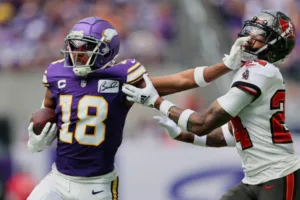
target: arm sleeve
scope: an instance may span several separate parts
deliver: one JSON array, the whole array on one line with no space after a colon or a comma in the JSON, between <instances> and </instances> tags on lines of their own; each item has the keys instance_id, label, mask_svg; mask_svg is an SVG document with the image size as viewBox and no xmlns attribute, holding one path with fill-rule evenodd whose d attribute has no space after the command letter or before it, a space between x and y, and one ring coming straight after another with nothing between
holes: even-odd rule
<instances>
[{"instance_id":1,"label":"arm sleeve","mask_svg":"<svg viewBox=\"0 0 300 200\"><path fill-rule=\"evenodd\" d=\"M59 94L58 84L57 79L58 76L57 76L59 69L63 67L64 66L59 66L60 63L56 64L52 64L48 65L48 66L43 75L42 82L44 87L45 87L51 91L52 97L53 97ZM64 79L63 81L65 81Z\"/></svg>"},{"instance_id":2,"label":"arm sleeve","mask_svg":"<svg viewBox=\"0 0 300 200\"><path fill-rule=\"evenodd\" d=\"M241 110L252 102L255 98L255 96L249 93L235 87L233 87L224 95L218 98L217 100L218 102L225 111L233 117L235 117Z\"/></svg>"},{"instance_id":3,"label":"arm sleeve","mask_svg":"<svg viewBox=\"0 0 300 200\"><path fill-rule=\"evenodd\" d=\"M48 79L47 75L48 71L46 69L43 75L42 84L43 82L44 87L49 87Z\"/></svg>"},{"instance_id":4,"label":"arm sleeve","mask_svg":"<svg viewBox=\"0 0 300 200\"><path fill-rule=\"evenodd\" d=\"M245 92L254 96L255 98L252 100L254 101L260 97L265 93L267 92L269 88L273 81L272 81L276 71L274 68L270 67L267 68L260 65L259 66L257 63L253 65L255 66L245 67L244 67L236 73L233 82L231 86L233 88L237 88Z\"/></svg>"},{"instance_id":5,"label":"arm sleeve","mask_svg":"<svg viewBox=\"0 0 300 200\"><path fill-rule=\"evenodd\" d=\"M129 61L129 64L133 65L132 66L128 68L127 73L127 81L125 81L129 84L133 84L141 80L142 79L144 74L147 73L147 72L144 66L140 64L140 63L133 59L132 61Z\"/></svg>"}]
</instances>

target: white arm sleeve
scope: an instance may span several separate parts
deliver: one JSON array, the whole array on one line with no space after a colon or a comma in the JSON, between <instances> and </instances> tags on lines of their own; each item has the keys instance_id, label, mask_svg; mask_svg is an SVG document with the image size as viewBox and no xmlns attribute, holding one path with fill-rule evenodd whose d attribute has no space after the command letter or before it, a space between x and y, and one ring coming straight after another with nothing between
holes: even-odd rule
<instances>
[{"instance_id":1,"label":"white arm sleeve","mask_svg":"<svg viewBox=\"0 0 300 200\"><path fill-rule=\"evenodd\" d=\"M255 96L235 87L233 87L224 95L218 98L217 100L218 102L225 111L233 117L235 117L241 110L252 102L255 98Z\"/></svg>"}]
</instances>

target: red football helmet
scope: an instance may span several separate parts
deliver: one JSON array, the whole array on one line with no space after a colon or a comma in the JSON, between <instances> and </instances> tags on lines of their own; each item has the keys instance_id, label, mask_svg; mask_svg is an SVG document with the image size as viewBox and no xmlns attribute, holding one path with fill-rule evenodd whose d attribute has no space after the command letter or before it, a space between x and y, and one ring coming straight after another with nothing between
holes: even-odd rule
<instances>
[{"instance_id":1,"label":"red football helmet","mask_svg":"<svg viewBox=\"0 0 300 200\"><path fill-rule=\"evenodd\" d=\"M262 42L266 45L260 48L253 48L254 42L252 45L245 47L242 58L243 61L251 61L257 59L261 59L273 63L280 61L287 57L292 51L296 43L295 28L290 18L281 12L275 11L265 10L258 15L253 17L253 19L245 21L244 25L240 32L237 36L242 37L252 35L259 35L263 36L264 40L258 40L254 37L253 39L257 41Z\"/></svg>"}]
</instances>

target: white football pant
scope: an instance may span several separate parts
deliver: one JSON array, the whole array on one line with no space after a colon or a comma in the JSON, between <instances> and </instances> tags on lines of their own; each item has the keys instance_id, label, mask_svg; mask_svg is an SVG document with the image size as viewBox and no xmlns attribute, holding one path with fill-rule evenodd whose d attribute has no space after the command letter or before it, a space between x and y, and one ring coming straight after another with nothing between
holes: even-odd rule
<instances>
[{"instance_id":1,"label":"white football pant","mask_svg":"<svg viewBox=\"0 0 300 200\"><path fill-rule=\"evenodd\" d=\"M84 178L67 176L57 171L55 165L52 170L34 189L31 193L27 200L118 200L118 178L116 170L108 174L102 176L96 177Z\"/></svg>"}]
</instances>

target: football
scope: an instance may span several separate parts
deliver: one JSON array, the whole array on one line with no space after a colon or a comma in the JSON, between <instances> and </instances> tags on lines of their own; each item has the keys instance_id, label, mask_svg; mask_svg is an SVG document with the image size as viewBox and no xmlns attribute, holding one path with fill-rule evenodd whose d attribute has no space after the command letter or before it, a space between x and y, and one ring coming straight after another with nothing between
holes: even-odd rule
<instances>
[{"instance_id":1,"label":"football","mask_svg":"<svg viewBox=\"0 0 300 200\"><path fill-rule=\"evenodd\" d=\"M30 122L34 123L33 129L34 133L38 135L41 134L42 131L47 122L56 123L57 123L57 117L54 109L48 108L42 108L33 113Z\"/></svg>"}]
</instances>

